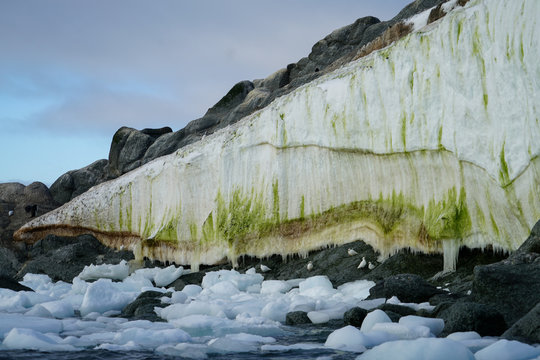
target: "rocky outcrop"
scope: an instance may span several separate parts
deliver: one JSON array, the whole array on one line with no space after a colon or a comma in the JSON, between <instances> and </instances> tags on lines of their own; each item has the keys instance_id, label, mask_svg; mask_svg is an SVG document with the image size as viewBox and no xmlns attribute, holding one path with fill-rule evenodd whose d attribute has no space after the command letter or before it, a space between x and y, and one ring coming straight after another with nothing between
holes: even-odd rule
<instances>
[{"instance_id":1,"label":"rocky outcrop","mask_svg":"<svg viewBox=\"0 0 540 360\"><path fill-rule=\"evenodd\" d=\"M40 216L57 207L58 205L54 200L52 195L47 186L40 182L35 182L26 186L19 183L4 183L0 184L0 247L6 247L14 251L19 258L25 250L22 244L14 243L12 238L14 232L24 224L33 218Z\"/></svg>"},{"instance_id":2,"label":"rocky outcrop","mask_svg":"<svg viewBox=\"0 0 540 360\"><path fill-rule=\"evenodd\" d=\"M55 201L60 204L64 204L79 195L85 192L93 186L104 181L108 162L107 160L101 159L81 169L70 171L60 176L51 186L50 190Z\"/></svg>"},{"instance_id":3,"label":"rocky outcrop","mask_svg":"<svg viewBox=\"0 0 540 360\"><path fill-rule=\"evenodd\" d=\"M399 274L391 276L386 279L379 282L373 287L370 290L370 298L384 298L388 299L395 296L401 301L407 303L420 303L425 302L435 295L443 293L441 290L430 284L420 276L412 274Z\"/></svg>"},{"instance_id":4,"label":"rocky outcrop","mask_svg":"<svg viewBox=\"0 0 540 360\"><path fill-rule=\"evenodd\" d=\"M504 332L503 337L510 340L516 340L533 344L540 344L540 302L524 316L514 324L511 328Z\"/></svg>"},{"instance_id":5,"label":"rocky outcrop","mask_svg":"<svg viewBox=\"0 0 540 360\"><path fill-rule=\"evenodd\" d=\"M483 336L500 336L507 328L503 315L492 306L471 302L464 301L455 303L446 309L438 313L437 317L442 318L445 322L443 336L455 332L474 331Z\"/></svg>"},{"instance_id":6,"label":"rocky outcrop","mask_svg":"<svg viewBox=\"0 0 540 360\"><path fill-rule=\"evenodd\" d=\"M92 264L118 264L122 260L129 260L133 259L133 254L128 251L116 251L106 247L91 235L83 235L76 237L61 237L50 235L35 243L29 251L29 258L16 275L16 279L22 279L26 273L47 274L54 281L64 281L69 282L81 272L85 266Z\"/></svg>"},{"instance_id":7,"label":"rocky outcrop","mask_svg":"<svg viewBox=\"0 0 540 360\"><path fill-rule=\"evenodd\" d=\"M158 316L154 310L157 307L162 308L168 305L161 302L161 298L165 296L171 297L170 293L163 293L155 291L145 291L139 295L136 299L125 307L121 312L120 317L132 320L165 321Z\"/></svg>"}]
</instances>

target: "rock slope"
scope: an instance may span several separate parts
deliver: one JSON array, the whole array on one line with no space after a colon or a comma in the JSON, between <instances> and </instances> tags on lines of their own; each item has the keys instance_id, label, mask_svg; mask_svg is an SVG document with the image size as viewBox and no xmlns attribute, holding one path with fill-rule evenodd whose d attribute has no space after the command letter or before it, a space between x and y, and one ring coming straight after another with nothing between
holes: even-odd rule
<instances>
[{"instance_id":1,"label":"rock slope","mask_svg":"<svg viewBox=\"0 0 540 360\"><path fill-rule=\"evenodd\" d=\"M415 31L395 43L325 75L277 99L262 110L168 156L161 157L114 180L95 187L60 208L26 224L14 235L21 240L34 241L49 233L67 236L89 231L107 244L131 246L138 258L147 257L193 265L217 263L226 257L234 262L239 255L303 254L318 247L363 239L381 253L382 259L404 247L427 253L443 252L445 270L453 270L460 246L516 250L540 215L538 137L540 50L538 44L540 4L534 0L476 0L458 7L436 22L422 28L422 14L412 19Z\"/></svg>"}]
</instances>

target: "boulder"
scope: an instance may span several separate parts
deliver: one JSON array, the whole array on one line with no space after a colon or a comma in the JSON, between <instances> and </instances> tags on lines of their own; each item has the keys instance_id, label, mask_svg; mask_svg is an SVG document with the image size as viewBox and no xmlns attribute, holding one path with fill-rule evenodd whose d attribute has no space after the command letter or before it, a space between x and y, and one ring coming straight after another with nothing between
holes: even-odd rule
<instances>
[{"instance_id":1,"label":"boulder","mask_svg":"<svg viewBox=\"0 0 540 360\"><path fill-rule=\"evenodd\" d=\"M60 176L51 186L51 192L55 201L60 204L64 204L77 196L85 192L92 187L102 182L106 179L105 175L108 163L106 159L100 159L85 167L77 170L70 171Z\"/></svg>"},{"instance_id":2,"label":"boulder","mask_svg":"<svg viewBox=\"0 0 540 360\"><path fill-rule=\"evenodd\" d=\"M109 164L108 171L111 177L117 177L140 166L142 158L151 144L155 141L154 137L132 128L126 127L121 127L114 135L111 144L109 155Z\"/></svg>"},{"instance_id":3,"label":"boulder","mask_svg":"<svg viewBox=\"0 0 540 360\"><path fill-rule=\"evenodd\" d=\"M205 274L206 273L201 271L199 272L193 272L186 274L183 275L168 286L169 287L174 287L175 291L180 291L187 285L199 285L199 287L202 283L202 280Z\"/></svg>"},{"instance_id":4,"label":"boulder","mask_svg":"<svg viewBox=\"0 0 540 360\"><path fill-rule=\"evenodd\" d=\"M482 336L499 336L507 329L507 325L501 313L491 306L472 302L458 302L437 313L437 318L442 318L445 322L445 327L443 331L443 335L447 335L454 332L458 332L475 331Z\"/></svg>"},{"instance_id":5,"label":"boulder","mask_svg":"<svg viewBox=\"0 0 540 360\"><path fill-rule=\"evenodd\" d=\"M343 320L346 325L351 325L356 327L360 327L361 326L363 321L367 315L368 311L362 308L358 307L354 307L344 313Z\"/></svg>"},{"instance_id":6,"label":"boulder","mask_svg":"<svg viewBox=\"0 0 540 360\"><path fill-rule=\"evenodd\" d=\"M178 131L165 134L161 136L148 148L143 157L141 161L143 165L144 164L157 158L161 156L167 155L175 151L185 145L186 134L184 129Z\"/></svg>"},{"instance_id":7,"label":"boulder","mask_svg":"<svg viewBox=\"0 0 540 360\"><path fill-rule=\"evenodd\" d=\"M27 261L17 275L16 278L21 280L26 273L47 274L54 281L64 281L69 282L81 272L86 265L95 264L117 264L122 260L130 260L134 258L133 253L129 251L118 251L108 248L103 245L92 235L87 234L76 237L62 237L50 235L40 241L36 242L29 252L31 259Z\"/></svg>"},{"instance_id":8,"label":"boulder","mask_svg":"<svg viewBox=\"0 0 540 360\"><path fill-rule=\"evenodd\" d=\"M367 274L365 278L374 281L378 281L389 277L393 275L408 273L409 274L415 274L427 279L438 273L443 266L443 258L439 255L431 255L416 253L416 254L406 250L403 250L391 256L378 265L378 266Z\"/></svg>"},{"instance_id":9,"label":"boulder","mask_svg":"<svg viewBox=\"0 0 540 360\"><path fill-rule=\"evenodd\" d=\"M415 303L427 302L433 295L445 293L434 286L430 284L420 276L412 274L401 274L391 276L386 279L379 282L373 287L370 290L370 294L369 298L390 298L393 296L397 296L399 300L406 303L410 302Z\"/></svg>"},{"instance_id":10,"label":"boulder","mask_svg":"<svg viewBox=\"0 0 540 360\"><path fill-rule=\"evenodd\" d=\"M155 313L154 308L159 307L163 308L168 305L162 303L160 299L165 296L171 296L171 293L163 293L155 291L145 291L139 295L136 299L124 308L119 316L131 320L165 321Z\"/></svg>"},{"instance_id":11,"label":"boulder","mask_svg":"<svg viewBox=\"0 0 540 360\"><path fill-rule=\"evenodd\" d=\"M491 305L503 314L505 321L511 326L531 310L540 300L540 259L540 255L536 253L521 253L510 257L506 260L496 263L488 265L478 266L474 268L474 277L472 291L472 295L477 302Z\"/></svg>"},{"instance_id":12,"label":"boulder","mask_svg":"<svg viewBox=\"0 0 540 360\"><path fill-rule=\"evenodd\" d=\"M289 325L310 324L311 324L311 321L307 315L307 312L301 311L294 311L292 312L288 312L286 315L286 324Z\"/></svg>"},{"instance_id":13,"label":"boulder","mask_svg":"<svg viewBox=\"0 0 540 360\"><path fill-rule=\"evenodd\" d=\"M17 257L14 252L7 248L0 247L0 277L6 277L10 278L16 275L20 267L19 261L18 261Z\"/></svg>"},{"instance_id":14,"label":"boulder","mask_svg":"<svg viewBox=\"0 0 540 360\"><path fill-rule=\"evenodd\" d=\"M536 344L540 343L540 301L535 307L513 325L508 330L503 333L502 337L511 340L516 340L533 344L536 343Z\"/></svg>"}]
</instances>

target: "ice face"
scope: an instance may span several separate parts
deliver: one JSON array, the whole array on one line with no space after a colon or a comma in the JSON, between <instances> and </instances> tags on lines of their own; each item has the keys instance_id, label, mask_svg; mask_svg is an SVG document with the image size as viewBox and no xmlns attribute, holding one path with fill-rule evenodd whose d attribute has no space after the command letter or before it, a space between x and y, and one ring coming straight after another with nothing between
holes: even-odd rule
<instances>
[{"instance_id":1,"label":"ice face","mask_svg":"<svg viewBox=\"0 0 540 360\"><path fill-rule=\"evenodd\" d=\"M184 264L216 263L228 257L234 263L239 255L303 254L321 246L344 243L362 238L380 252L382 258L402 248L431 253L444 253L446 271L453 269L460 246L512 250L519 246L540 215L539 173L540 127L537 116L540 103L539 62L540 6L537 0L472 0L465 8L457 7L435 24L418 29L399 41L301 87L241 121L175 153L155 160L117 179L91 189L64 206L26 224L15 236L37 240L43 231L70 234L79 231L90 232L112 246L124 245L134 250L138 258L147 257ZM420 28L426 14L412 20Z\"/></svg>"}]
</instances>

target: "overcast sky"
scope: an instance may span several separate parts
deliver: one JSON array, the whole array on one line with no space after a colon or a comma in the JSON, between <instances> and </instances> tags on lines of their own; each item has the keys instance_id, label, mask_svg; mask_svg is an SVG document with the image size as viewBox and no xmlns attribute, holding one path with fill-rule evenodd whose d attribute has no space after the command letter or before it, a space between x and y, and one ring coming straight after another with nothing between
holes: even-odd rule
<instances>
[{"instance_id":1,"label":"overcast sky","mask_svg":"<svg viewBox=\"0 0 540 360\"><path fill-rule=\"evenodd\" d=\"M399 12L410 0L228 0L157 0L0 0L0 182L17 181L27 184L33 181L41 181L49 185L66 171L83 167L98 159L107 158L111 139L115 131L122 126L138 128L170 126L174 131L184 127L188 122L201 116L238 81L262 78L309 54L312 45L335 29L349 24L368 14L386 21Z\"/></svg>"}]
</instances>

